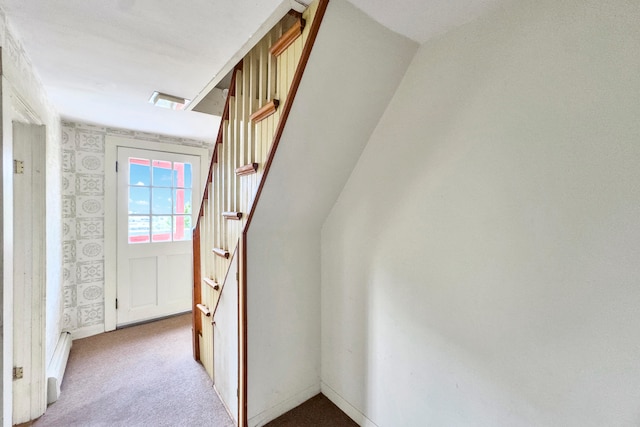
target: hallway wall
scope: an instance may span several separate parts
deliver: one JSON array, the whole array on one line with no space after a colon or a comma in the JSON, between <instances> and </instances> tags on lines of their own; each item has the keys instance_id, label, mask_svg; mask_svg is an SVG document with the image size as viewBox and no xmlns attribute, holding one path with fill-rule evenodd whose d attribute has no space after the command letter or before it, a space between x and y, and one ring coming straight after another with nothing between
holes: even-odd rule
<instances>
[{"instance_id":1,"label":"hallway wall","mask_svg":"<svg viewBox=\"0 0 640 427\"><path fill-rule=\"evenodd\" d=\"M322 229L322 381L325 394L365 425L530 426L576 426L637 425L640 421L640 328L640 167L640 3L622 0L514 1L491 14L422 45Z\"/></svg>"},{"instance_id":2,"label":"hallway wall","mask_svg":"<svg viewBox=\"0 0 640 427\"><path fill-rule=\"evenodd\" d=\"M107 135L119 136L139 140L168 143L198 147L211 148L207 142L106 127L62 121L62 191L63 257L62 261L64 306L63 325L65 330L71 331L75 339L104 332L104 239L104 217L105 209L115 209L115 207L104 206L105 150L105 139Z\"/></svg>"},{"instance_id":3,"label":"hallway wall","mask_svg":"<svg viewBox=\"0 0 640 427\"><path fill-rule=\"evenodd\" d=\"M345 0L330 0L295 99L247 233L247 282L248 426L260 425L286 412L319 392L321 375L320 317L321 297L320 229L341 191L369 138L400 82L418 47L416 43L392 32L374 21Z\"/></svg>"},{"instance_id":4,"label":"hallway wall","mask_svg":"<svg viewBox=\"0 0 640 427\"><path fill-rule=\"evenodd\" d=\"M2 311L1 315L2 347L2 426L12 425L12 401L13 331L13 255L13 173L12 120L24 122L33 120L46 126L46 237L45 248L47 260L46 269L46 308L42 308L46 316L45 351L45 364L51 359L62 328L61 319L62 308L61 285L61 236L60 197L59 199L61 173L60 162L60 119L52 105L16 33L0 7L0 44L2 56L2 125L1 129L2 159L0 163L2 170L2 200L0 237L2 248L2 260L0 264L0 275L2 279Z\"/></svg>"}]
</instances>

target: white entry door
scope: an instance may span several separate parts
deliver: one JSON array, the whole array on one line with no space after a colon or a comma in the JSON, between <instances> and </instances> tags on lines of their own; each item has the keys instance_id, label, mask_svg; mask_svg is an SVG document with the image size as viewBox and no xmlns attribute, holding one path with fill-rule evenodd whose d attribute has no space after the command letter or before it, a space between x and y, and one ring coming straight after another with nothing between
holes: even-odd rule
<instances>
[{"instance_id":1,"label":"white entry door","mask_svg":"<svg viewBox=\"0 0 640 427\"><path fill-rule=\"evenodd\" d=\"M199 157L182 154L118 147L117 223L117 325L121 326L191 310L192 266L192 227L195 217L193 206L199 202Z\"/></svg>"}]
</instances>

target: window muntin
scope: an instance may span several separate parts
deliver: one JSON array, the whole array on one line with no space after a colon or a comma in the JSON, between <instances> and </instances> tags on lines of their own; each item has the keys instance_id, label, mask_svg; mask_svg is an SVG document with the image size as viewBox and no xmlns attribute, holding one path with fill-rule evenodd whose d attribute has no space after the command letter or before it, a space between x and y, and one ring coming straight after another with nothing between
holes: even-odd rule
<instances>
[{"instance_id":1,"label":"window muntin","mask_svg":"<svg viewBox=\"0 0 640 427\"><path fill-rule=\"evenodd\" d=\"M128 161L129 172L128 195L128 240L130 244L165 242L191 240L192 186L192 165L187 162L178 162L130 157Z\"/></svg>"}]
</instances>

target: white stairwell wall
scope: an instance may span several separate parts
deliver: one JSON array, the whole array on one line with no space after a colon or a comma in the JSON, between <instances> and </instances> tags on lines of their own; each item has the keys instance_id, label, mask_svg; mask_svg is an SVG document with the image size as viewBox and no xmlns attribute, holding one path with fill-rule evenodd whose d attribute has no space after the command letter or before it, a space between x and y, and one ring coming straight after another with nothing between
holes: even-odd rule
<instances>
[{"instance_id":1,"label":"white stairwell wall","mask_svg":"<svg viewBox=\"0 0 640 427\"><path fill-rule=\"evenodd\" d=\"M229 414L237 425L238 421L238 281L236 275L238 271L238 254L236 250L232 257L227 275L224 284L224 291L220 295L217 308L213 317L213 356L215 379L214 386ZM207 322L211 318L206 318Z\"/></svg>"},{"instance_id":2,"label":"white stairwell wall","mask_svg":"<svg viewBox=\"0 0 640 427\"><path fill-rule=\"evenodd\" d=\"M198 358L214 381L217 390L230 413L243 425L246 415L244 409L238 414L239 402L245 396L243 384L239 384L238 355L238 280L236 276L239 254L237 247L265 169L265 165L283 109L282 105L287 105L297 65L312 31L319 2L315 1L301 15L306 25L301 25L297 15L287 13L244 57L233 73L227 102L210 172L211 180L208 184L195 231L196 253L194 299L197 309L195 318L199 349ZM300 29L300 34L288 44L282 42L292 30ZM209 316L202 316L199 311L213 313L215 328Z\"/></svg>"},{"instance_id":3,"label":"white stairwell wall","mask_svg":"<svg viewBox=\"0 0 640 427\"><path fill-rule=\"evenodd\" d=\"M417 47L415 43L393 33L375 22L344 0L330 0L328 7L253 219L247 235L248 375L248 417L250 426L262 425L321 391L320 302L321 266L320 259L320 230L323 222L334 203L369 137L395 90Z\"/></svg>"},{"instance_id":4,"label":"white stairwell wall","mask_svg":"<svg viewBox=\"0 0 640 427\"><path fill-rule=\"evenodd\" d=\"M638 2L617 0L511 1L497 11L422 46L375 131L322 230L322 382L361 415L360 421L382 426L631 426L640 423L640 309L640 120L640 9Z\"/></svg>"}]
</instances>

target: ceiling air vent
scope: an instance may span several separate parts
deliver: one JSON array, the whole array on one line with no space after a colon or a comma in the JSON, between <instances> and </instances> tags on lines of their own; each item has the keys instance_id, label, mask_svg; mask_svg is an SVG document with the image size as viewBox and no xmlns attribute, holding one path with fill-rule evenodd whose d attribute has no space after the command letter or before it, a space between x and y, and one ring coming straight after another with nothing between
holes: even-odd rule
<instances>
[{"instance_id":1,"label":"ceiling air vent","mask_svg":"<svg viewBox=\"0 0 640 427\"><path fill-rule=\"evenodd\" d=\"M150 98L148 102L158 107L170 109L175 110L184 110L191 100L155 91Z\"/></svg>"}]
</instances>

